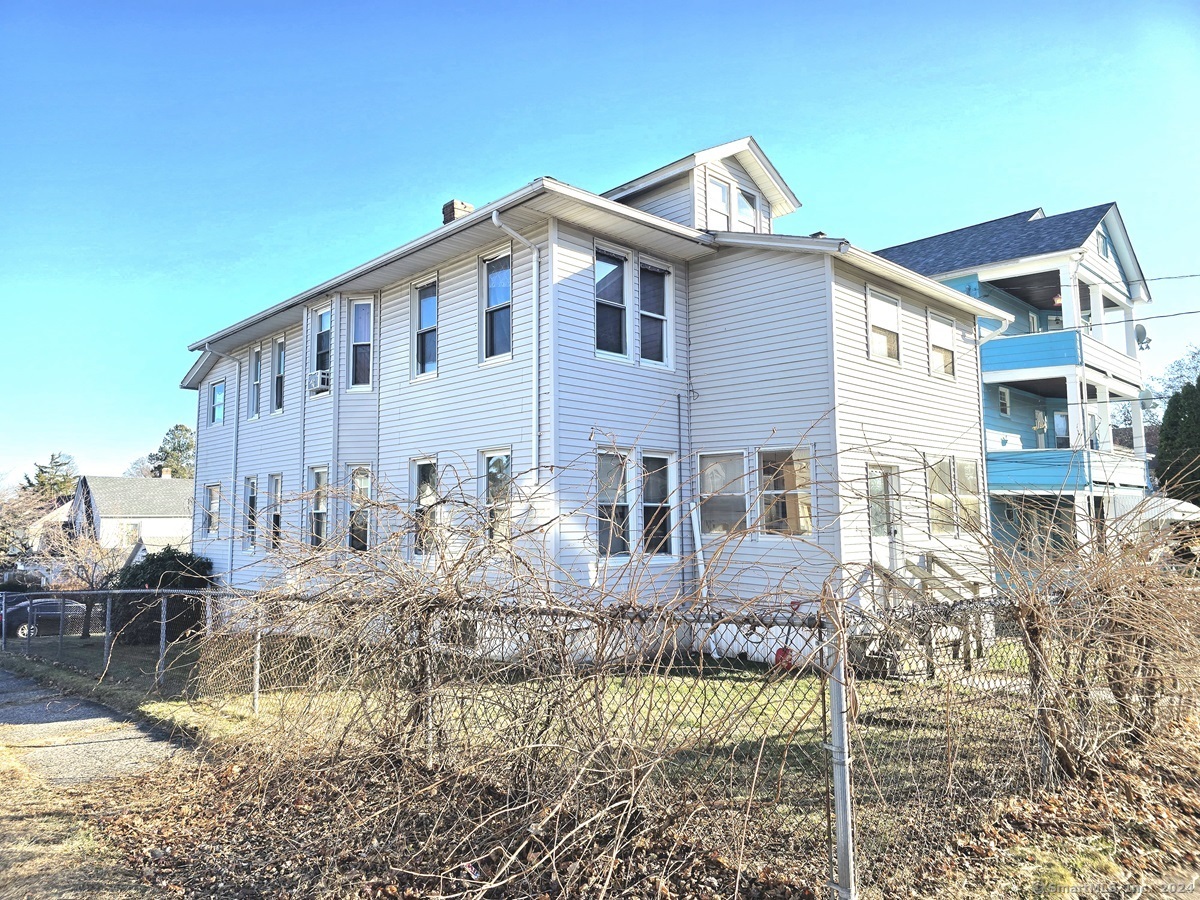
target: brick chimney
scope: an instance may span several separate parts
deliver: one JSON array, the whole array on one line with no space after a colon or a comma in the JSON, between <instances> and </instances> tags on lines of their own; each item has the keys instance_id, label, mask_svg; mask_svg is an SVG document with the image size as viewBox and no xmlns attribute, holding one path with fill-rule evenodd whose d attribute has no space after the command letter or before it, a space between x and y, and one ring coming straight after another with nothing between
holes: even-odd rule
<instances>
[{"instance_id":1,"label":"brick chimney","mask_svg":"<svg viewBox=\"0 0 1200 900\"><path fill-rule=\"evenodd\" d=\"M447 224L465 216L474 211L474 206L458 199L454 199L444 204L442 208L443 220L443 224Z\"/></svg>"},{"instance_id":2,"label":"brick chimney","mask_svg":"<svg viewBox=\"0 0 1200 900\"><path fill-rule=\"evenodd\" d=\"M165 479L171 479L173 476L172 469L167 467L163 467L160 474L160 478Z\"/></svg>"}]
</instances>

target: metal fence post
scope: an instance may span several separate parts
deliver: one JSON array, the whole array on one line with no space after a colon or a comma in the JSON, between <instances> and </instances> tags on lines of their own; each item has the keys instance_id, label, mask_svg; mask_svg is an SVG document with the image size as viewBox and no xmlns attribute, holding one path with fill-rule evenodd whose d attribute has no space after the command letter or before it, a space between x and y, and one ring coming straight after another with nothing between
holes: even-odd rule
<instances>
[{"instance_id":1,"label":"metal fence post","mask_svg":"<svg viewBox=\"0 0 1200 900\"><path fill-rule=\"evenodd\" d=\"M255 638L253 660L252 703L252 711L255 716L259 715L260 707L261 663L263 618L261 605L259 605L256 614Z\"/></svg>"},{"instance_id":2,"label":"metal fence post","mask_svg":"<svg viewBox=\"0 0 1200 900\"><path fill-rule=\"evenodd\" d=\"M0 652L7 652L7 634L9 626L8 617L8 596L7 592L0 592L0 622L4 626L0 628Z\"/></svg>"},{"instance_id":3,"label":"metal fence post","mask_svg":"<svg viewBox=\"0 0 1200 900\"><path fill-rule=\"evenodd\" d=\"M34 613L35 606L34 601L30 595L26 602L26 609L25 613L26 617L25 656L27 657L31 656L31 648L32 634L33 630L36 626L36 619Z\"/></svg>"},{"instance_id":4,"label":"metal fence post","mask_svg":"<svg viewBox=\"0 0 1200 900\"><path fill-rule=\"evenodd\" d=\"M842 600L834 599L831 603L835 633L835 644L829 681L830 699L830 732L835 811L837 882L834 886L838 900L856 900L857 896L853 839L851 759L848 726L848 710L846 662L847 645Z\"/></svg>"},{"instance_id":5,"label":"metal fence post","mask_svg":"<svg viewBox=\"0 0 1200 900\"><path fill-rule=\"evenodd\" d=\"M65 606L66 600L65 596L60 595L59 600L59 627L57 653L57 659L61 662L63 654L66 615Z\"/></svg>"},{"instance_id":6,"label":"metal fence post","mask_svg":"<svg viewBox=\"0 0 1200 900\"><path fill-rule=\"evenodd\" d=\"M105 605L105 625L103 647L103 659L102 672L106 673L111 660L111 653L113 636L112 633L112 613L113 615L112 593L106 594Z\"/></svg>"},{"instance_id":7,"label":"metal fence post","mask_svg":"<svg viewBox=\"0 0 1200 900\"><path fill-rule=\"evenodd\" d=\"M156 683L161 689L165 682L165 661L167 642L168 595L162 594L160 609L160 627L159 656L156 671Z\"/></svg>"}]
</instances>

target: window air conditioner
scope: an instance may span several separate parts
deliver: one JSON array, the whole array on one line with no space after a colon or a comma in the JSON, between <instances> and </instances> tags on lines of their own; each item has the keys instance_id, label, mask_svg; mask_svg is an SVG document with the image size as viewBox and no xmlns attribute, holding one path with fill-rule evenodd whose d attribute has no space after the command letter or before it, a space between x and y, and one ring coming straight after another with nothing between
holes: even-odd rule
<instances>
[{"instance_id":1,"label":"window air conditioner","mask_svg":"<svg viewBox=\"0 0 1200 900\"><path fill-rule=\"evenodd\" d=\"M310 393L324 392L329 390L331 386L331 374L329 370L318 370L308 374L307 379L307 387Z\"/></svg>"}]
</instances>

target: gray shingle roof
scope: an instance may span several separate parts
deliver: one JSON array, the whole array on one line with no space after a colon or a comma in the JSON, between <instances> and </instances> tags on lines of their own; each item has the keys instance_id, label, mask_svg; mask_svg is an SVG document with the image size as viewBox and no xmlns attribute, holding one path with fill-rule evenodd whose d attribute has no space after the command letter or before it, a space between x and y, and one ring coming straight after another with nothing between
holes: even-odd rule
<instances>
[{"instance_id":1,"label":"gray shingle roof","mask_svg":"<svg viewBox=\"0 0 1200 900\"><path fill-rule=\"evenodd\" d=\"M85 482L100 516L132 517L191 517L195 482L191 479L86 476L80 480Z\"/></svg>"},{"instance_id":2,"label":"gray shingle roof","mask_svg":"<svg viewBox=\"0 0 1200 900\"><path fill-rule=\"evenodd\" d=\"M1025 257L1073 249L1082 246L1114 204L1106 204L1047 217L1038 208L927 238L875 251L879 255L928 277L959 270L973 268Z\"/></svg>"}]
</instances>

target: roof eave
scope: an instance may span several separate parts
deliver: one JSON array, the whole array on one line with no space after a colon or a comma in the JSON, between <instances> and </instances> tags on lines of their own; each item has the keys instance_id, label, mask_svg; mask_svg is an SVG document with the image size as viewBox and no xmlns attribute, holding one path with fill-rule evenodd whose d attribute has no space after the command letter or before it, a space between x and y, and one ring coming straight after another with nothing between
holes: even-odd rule
<instances>
[{"instance_id":1,"label":"roof eave","mask_svg":"<svg viewBox=\"0 0 1200 900\"><path fill-rule=\"evenodd\" d=\"M848 261L861 268L940 300L948 305L981 318L996 319L1009 324L1016 320L1012 314L971 297L930 278L870 252L851 246L843 255Z\"/></svg>"}]
</instances>

